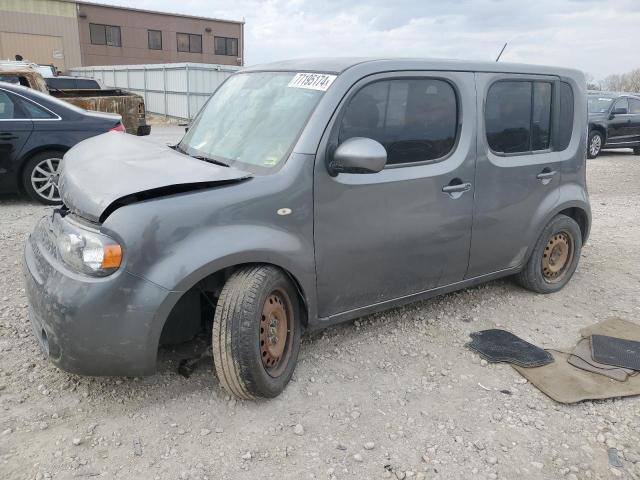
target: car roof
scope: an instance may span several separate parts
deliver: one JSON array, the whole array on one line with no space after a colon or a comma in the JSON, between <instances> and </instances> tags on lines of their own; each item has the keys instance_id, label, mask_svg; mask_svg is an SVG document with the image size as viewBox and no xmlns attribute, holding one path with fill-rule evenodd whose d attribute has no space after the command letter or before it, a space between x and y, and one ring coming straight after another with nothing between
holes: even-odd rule
<instances>
[{"instance_id":1,"label":"car roof","mask_svg":"<svg viewBox=\"0 0 640 480\"><path fill-rule=\"evenodd\" d=\"M630 97L640 99L640 93L626 92L599 91L597 90L589 90L587 95L606 97L613 98L626 97Z\"/></svg>"},{"instance_id":2,"label":"car roof","mask_svg":"<svg viewBox=\"0 0 640 480\"><path fill-rule=\"evenodd\" d=\"M32 74L36 71L31 68L23 66L1 65L0 63L0 73L7 75L13 74L17 75L22 74Z\"/></svg>"},{"instance_id":3,"label":"car roof","mask_svg":"<svg viewBox=\"0 0 640 480\"><path fill-rule=\"evenodd\" d=\"M3 89L25 97L50 109L61 109L81 114L85 112L83 109L47 94L24 86L0 81L0 89Z\"/></svg>"},{"instance_id":4,"label":"car roof","mask_svg":"<svg viewBox=\"0 0 640 480\"><path fill-rule=\"evenodd\" d=\"M310 58L286 60L248 67L241 70L246 72L257 71L295 71L322 72L338 74L350 69L366 65L380 71L421 69L430 70L486 72L509 73L518 73L548 75L565 75L569 76L584 75L579 70L561 67L495 62L458 60L427 58L380 58L358 57L327 57L325 58Z\"/></svg>"},{"instance_id":5,"label":"car roof","mask_svg":"<svg viewBox=\"0 0 640 480\"><path fill-rule=\"evenodd\" d=\"M88 80L97 81L97 80L91 77L84 77L65 75L59 75L54 77L49 77L45 80L54 79L63 79L82 80Z\"/></svg>"}]
</instances>

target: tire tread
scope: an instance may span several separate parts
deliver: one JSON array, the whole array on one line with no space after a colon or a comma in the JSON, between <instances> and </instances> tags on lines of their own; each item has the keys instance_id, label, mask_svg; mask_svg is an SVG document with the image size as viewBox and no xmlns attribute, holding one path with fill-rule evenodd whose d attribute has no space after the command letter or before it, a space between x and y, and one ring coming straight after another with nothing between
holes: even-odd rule
<instances>
[{"instance_id":1,"label":"tire tread","mask_svg":"<svg viewBox=\"0 0 640 480\"><path fill-rule=\"evenodd\" d=\"M247 400L254 400L260 397L275 396L279 391L261 389L255 378L256 359L250 355L254 348L255 336L251 334L256 327L256 319L261 315L262 307L260 303L269 279L284 279L288 281L281 271L274 266L258 264L244 267L237 270L228 278L219 297L213 321L212 342L215 372L222 387L235 397ZM263 368L260 362L259 368Z\"/></svg>"}]
</instances>

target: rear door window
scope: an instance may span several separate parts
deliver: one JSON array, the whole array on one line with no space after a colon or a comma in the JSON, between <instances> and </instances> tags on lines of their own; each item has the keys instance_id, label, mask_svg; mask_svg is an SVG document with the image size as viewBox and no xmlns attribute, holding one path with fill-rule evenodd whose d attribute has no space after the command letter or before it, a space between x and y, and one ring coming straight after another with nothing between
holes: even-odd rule
<instances>
[{"instance_id":1,"label":"rear door window","mask_svg":"<svg viewBox=\"0 0 640 480\"><path fill-rule=\"evenodd\" d=\"M628 100L629 106L629 113L634 114L640 114L640 100L638 99L631 98Z\"/></svg>"},{"instance_id":2,"label":"rear door window","mask_svg":"<svg viewBox=\"0 0 640 480\"><path fill-rule=\"evenodd\" d=\"M387 151L387 165L407 164L421 162L433 162L448 155L454 146L457 133L458 117L458 104L456 94L451 84L443 80L435 79L399 79L374 82L364 87L355 94L346 107L339 130L339 144L351 137L365 137L373 139L381 143Z\"/></svg>"},{"instance_id":3,"label":"rear door window","mask_svg":"<svg viewBox=\"0 0 640 480\"><path fill-rule=\"evenodd\" d=\"M491 86L487 96L485 117L486 121L487 140L491 149L500 153L521 153L530 151L531 135L531 112L532 86L531 82L517 81L499 81Z\"/></svg>"},{"instance_id":4,"label":"rear door window","mask_svg":"<svg viewBox=\"0 0 640 480\"><path fill-rule=\"evenodd\" d=\"M510 154L524 153L549 149L551 145L551 121L553 98L553 86L552 82L536 81L498 81L491 86L488 92L485 109L485 121L488 143L491 149L497 153Z\"/></svg>"},{"instance_id":5,"label":"rear door window","mask_svg":"<svg viewBox=\"0 0 640 480\"><path fill-rule=\"evenodd\" d=\"M625 114L629 113L629 104L627 98L619 98L614 105L614 112L619 111L620 113L618 114Z\"/></svg>"}]
</instances>

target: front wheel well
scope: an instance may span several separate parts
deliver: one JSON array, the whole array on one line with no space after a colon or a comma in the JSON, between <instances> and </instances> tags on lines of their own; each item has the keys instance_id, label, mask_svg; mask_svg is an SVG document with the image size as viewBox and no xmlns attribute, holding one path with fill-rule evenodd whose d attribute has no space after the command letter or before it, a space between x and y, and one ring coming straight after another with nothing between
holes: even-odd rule
<instances>
[{"instance_id":1,"label":"front wheel well","mask_svg":"<svg viewBox=\"0 0 640 480\"><path fill-rule=\"evenodd\" d=\"M237 270L250 266L256 266L256 262L230 266L210 274L198 281L187 290L173 307L164 324L159 344L170 344L182 342L194 337L202 327L213 321L213 315L218 298L228 278ZM292 273L279 266L265 262L260 265L271 265L279 269L289 278L297 293L300 301L302 317L300 321L304 329L308 324L308 307L306 297L300 283ZM198 313L200 314L200 318L192 318Z\"/></svg>"},{"instance_id":2,"label":"front wheel well","mask_svg":"<svg viewBox=\"0 0 640 480\"><path fill-rule=\"evenodd\" d=\"M599 125L591 125L589 129L589 133L590 133L595 131L601 134L603 140L603 144L605 140L606 142L606 132L605 128Z\"/></svg>"},{"instance_id":3,"label":"front wheel well","mask_svg":"<svg viewBox=\"0 0 640 480\"><path fill-rule=\"evenodd\" d=\"M214 294L217 299L220 292L226 281L234 272L241 268L256 265L256 263L245 263L231 266L225 268L207 276L195 284L194 287ZM306 296L301 284L295 276L288 270L278 265L265 262L261 262L262 265L270 265L282 271L290 280L298 293L299 299L303 308L304 317L301 323L306 327L308 320L308 308Z\"/></svg>"}]
</instances>

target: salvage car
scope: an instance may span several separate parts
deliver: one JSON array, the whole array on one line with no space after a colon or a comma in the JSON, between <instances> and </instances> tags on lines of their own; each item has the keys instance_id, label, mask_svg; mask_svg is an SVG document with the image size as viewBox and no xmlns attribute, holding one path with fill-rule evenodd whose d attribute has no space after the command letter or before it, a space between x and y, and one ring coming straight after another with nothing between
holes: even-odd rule
<instances>
[{"instance_id":1,"label":"salvage car","mask_svg":"<svg viewBox=\"0 0 640 480\"><path fill-rule=\"evenodd\" d=\"M33 199L45 204L60 204L57 181L61 161L65 152L77 143L90 137L110 131L124 131L120 115L96 112L89 112L52 97L22 86L0 82L0 192L4 193L25 192Z\"/></svg>"},{"instance_id":2,"label":"salvage car","mask_svg":"<svg viewBox=\"0 0 640 480\"><path fill-rule=\"evenodd\" d=\"M51 80L45 79L36 71L31 68L6 66L0 65L0 81L18 84L56 97L86 110L120 114L127 133L134 135L143 136L149 135L151 127L146 124L146 113L144 99L140 95L116 88L102 89L98 86L94 89L90 89L85 86L80 86L76 88L60 88L59 86L50 88L48 84ZM91 79L87 79L93 82L98 83Z\"/></svg>"},{"instance_id":3,"label":"salvage car","mask_svg":"<svg viewBox=\"0 0 640 480\"><path fill-rule=\"evenodd\" d=\"M603 149L632 148L635 155L640 155L640 95L604 92L589 92L588 97L589 126L588 149L588 158L596 158Z\"/></svg>"},{"instance_id":4,"label":"salvage car","mask_svg":"<svg viewBox=\"0 0 640 480\"><path fill-rule=\"evenodd\" d=\"M90 375L146 375L154 372L159 344L191 338L203 325L211 328L215 370L221 385L234 396L247 399L276 396L285 388L294 370L303 332L506 276L515 276L521 285L537 293L559 292L574 274L592 221L585 180L587 122L585 76L577 70L551 67L431 60L338 59L290 61L248 68L229 77L205 104L180 142L172 148L110 133L82 142L65 155L59 184L64 206L43 217L25 244L24 261L30 317L42 349L54 364L67 371Z\"/></svg>"}]
</instances>

